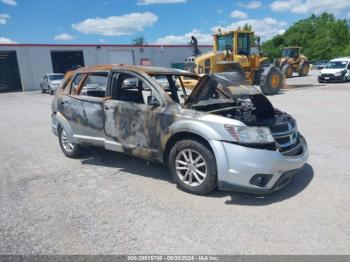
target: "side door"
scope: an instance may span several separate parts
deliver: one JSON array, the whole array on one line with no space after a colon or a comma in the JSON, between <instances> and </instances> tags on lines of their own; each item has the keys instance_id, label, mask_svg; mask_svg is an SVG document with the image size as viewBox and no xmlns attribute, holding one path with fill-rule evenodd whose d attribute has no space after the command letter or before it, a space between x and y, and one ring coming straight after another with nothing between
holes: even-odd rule
<instances>
[{"instance_id":1,"label":"side door","mask_svg":"<svg viewBox=\"0 0 350 262\"><path fill-rule=\"evenodd\" d=\"M108 72L90 72L92 73L77 74L71 82L68 94L64 94L61 103L63 106L63 113L69 124L72 135L72 141L76 143L88 144L100 146L104 146L104 109L103 109L105 98L105 93L107 85L108 76Z\"/></svg>"},{"instance_id":2,"label":"side door","mask_svg":"<svg viewBox=\"0 0 350 262\"><path fill-rule=\"evenodd\" d=\"M105 148L112 150L122 152L140 157L146 159L154 159L159 157L160 144L157 125L158 121L161 116L161 111L162 105L161 96L147 80L140 75L130 72L116 71L111 73L110 82L110 94L111 98L105 101L104 107L105 117Z\"/></svg>"}]
</instances>

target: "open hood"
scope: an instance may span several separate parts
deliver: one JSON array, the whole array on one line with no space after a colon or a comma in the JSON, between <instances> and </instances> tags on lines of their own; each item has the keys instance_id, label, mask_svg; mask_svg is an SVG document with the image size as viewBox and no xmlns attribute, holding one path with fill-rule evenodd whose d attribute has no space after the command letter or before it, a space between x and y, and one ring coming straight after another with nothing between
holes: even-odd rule
<instances>
[{"instance_id":1,"label":"open hood","mask_svg":"<svg viewBox=\"0 0 350 262\"><path fill-rule=\"evenodd\" d=\"M261 94L261 92L253 86L249 85L245 85L246 80L239 76L230 72L225 73L219 73L207 75L203 76L195 87L190 95L185 102L185 105L189 105L197 103L203 101L217 98L217 94L220 94L220 99L231 99L235 96L254 95Z\"/></svg>"}]
</instances>

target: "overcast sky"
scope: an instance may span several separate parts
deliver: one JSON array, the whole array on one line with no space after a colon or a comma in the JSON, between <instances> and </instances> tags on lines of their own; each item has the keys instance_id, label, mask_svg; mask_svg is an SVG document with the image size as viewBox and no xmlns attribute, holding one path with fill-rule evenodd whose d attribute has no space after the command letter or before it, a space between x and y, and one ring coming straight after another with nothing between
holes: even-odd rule
<instances>
[{"instance_id":1,"label":"overcast sky","mask_svg":"<svg viewBox=\"0 0 350 262\"><path fill-rule=\"evenodd\" d=\"M251 24L256 32L264 41L279 33L283 33L286 28L297 20L307 17L313 13L330 12L341 18L350 18L350 0L267 0L255 1L243 0L239 1L225 0L0 0L0 43L28 43L89 44L130 44L135 37L144 36L149 44L187 44L190 40L191 35L197 36L200 44L211 44L211 35L216 28L231 29L247 23Z\"/></svg>"}]
</instances>

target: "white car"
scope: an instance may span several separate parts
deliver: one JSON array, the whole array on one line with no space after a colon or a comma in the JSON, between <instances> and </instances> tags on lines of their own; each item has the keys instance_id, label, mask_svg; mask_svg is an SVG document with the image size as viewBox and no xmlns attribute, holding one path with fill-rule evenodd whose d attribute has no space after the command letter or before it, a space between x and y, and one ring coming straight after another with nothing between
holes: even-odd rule
<instances>
[{"instance_id":1,"label":"white car","mask_svg":"<svg viewBox=\"0 0 350 262\"><path fill-rule=\"evenodd\" d=\"M320 73L318 77L318 81L319 83L328 82L345 82L350 80L350 57L343 57L341 58L337 58L330 61L327 64L320 72Z\"/></svg>"}]
</instances>

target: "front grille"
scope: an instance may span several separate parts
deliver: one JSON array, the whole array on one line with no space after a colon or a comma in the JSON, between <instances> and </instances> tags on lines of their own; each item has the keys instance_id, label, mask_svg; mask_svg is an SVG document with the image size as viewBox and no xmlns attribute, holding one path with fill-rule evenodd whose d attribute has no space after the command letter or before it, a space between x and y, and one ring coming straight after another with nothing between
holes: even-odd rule
<instances>
[{"instance_id":1,"label":"front grille","mask_svg":"<svg viewBox=\"0 0 350 262\"><path fill-rule=\"evenodd\" d=\"M293 156L297 155L301 153L299 149L301 149L302 150L298 132L297 129L294 119L292 121L288 121L288 123L281 124L277 126L274 126L270 128L273 136L275 140L276 145L279 151L284 155L289 156Z\"/></svg>"},{"instance_id":2,"label":"front grille","mask_svg":"<svg viewBox=\"0 0 350 262\"><path fill-rule=\"evenodd\" d=\"M328 77L332 80L333 79L335 79L335 75L333 74L322 74L321 77L323 79L327 77Z\"/></svg>"}]
</instances>

